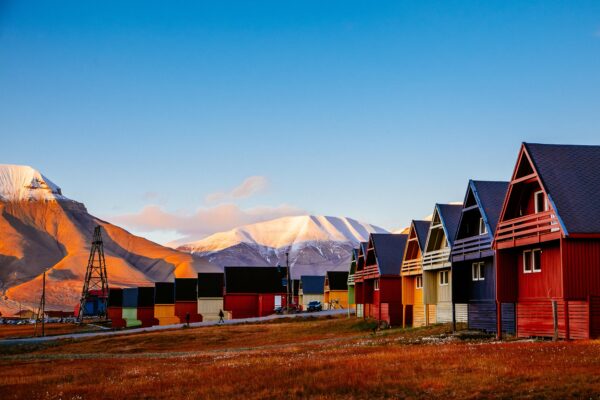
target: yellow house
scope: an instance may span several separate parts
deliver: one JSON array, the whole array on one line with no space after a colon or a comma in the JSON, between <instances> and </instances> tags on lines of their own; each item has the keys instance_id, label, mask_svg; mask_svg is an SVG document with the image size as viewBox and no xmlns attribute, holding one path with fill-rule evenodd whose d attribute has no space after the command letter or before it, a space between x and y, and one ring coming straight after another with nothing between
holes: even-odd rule
<instances>
[{"instance_id":1,"label":"yellow house","mask_svg":"<svg viewBox=\"0 0 600 400\"><path fill-rule=\"evenodd\" d=\"M323 300L324 309L344 309L348 308L348 287L347 283L348 279L348 271L328 271L326 274L324 284L324 302Z\"/></svg>"},{"instance_id":2,"label":"yellow house","mask_svg":"<svg viewBox=\"0 0 600 400\"><path fill-rule=\"evenodd\" d=\"M422 253L425 246L430 225L430 221L412 220L401 269L402 283L402 301L404 309L403 316L403 326L424 326L428 322L425 313L425 307L423 299L423 286ZM429 311L432 317L435 318L435 310L433 306Z\"/></svg>"},{"instance_id":3,"label":"yellow house","mask_svg":"<svg viewBox=\"0 0 600 400\"><path fill-rule=\"evenodd\" d=\"M223 297L224 277L224 273L198 273L198 291L197 308L198 314L202 315L202 321L219 321L219 313L223 312L224 316L224 319L231 319L230 314L224 310Z\"/></svg>"},{"instance_id":4,"label":"yellow house","mask_svg":"<svg viewBox=\"0 0 600 400\"><path fill-rule=\"evenodd\" d=\"M324 286L325 276L312 276L304 275L300 277L299 290L299 302L302 306L303 310L307 310L308 304L312 301L318 301L324 304Z\"/></svg>"},{"instance_id":5,"label":"yellow house","mask_svg":"<svg viewBox=\"0 0 600 400\"><path fill-rule=\"evenodd\" d=\"M173 282L155 282L155 295L154 318L158 320L159 325L171 325L180 323L180 319L175 314L175 291Z\"/></svg>"}]
</instances>

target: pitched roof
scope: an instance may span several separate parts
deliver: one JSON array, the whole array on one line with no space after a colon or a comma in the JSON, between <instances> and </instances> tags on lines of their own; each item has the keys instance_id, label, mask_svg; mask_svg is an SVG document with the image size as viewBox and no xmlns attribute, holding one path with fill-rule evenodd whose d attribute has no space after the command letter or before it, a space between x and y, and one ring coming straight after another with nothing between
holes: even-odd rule
<instances>
[{"instance_id":1,"label":"pitched roof","mask_svg":"<svg viewBox=\"0 0 600 400\"><path fill-rule=\"evenodd\" d=\"M539 144L533 143L523 143L549 196L550 201L560 220L566 230L565 234L576 233L600 233L600 201L598 197L600 190L600 146Z\"/></svg>"},{"instance_id":2,"label":"pitched roof","mask_svg":"<svg viewBox=\"0 0 600 400\"><path fill-rule=\"evenodd\" d=\"M368 247L368 242L360 242L360 246L362 250L362 254L366 256Z\"/></svg>"},{"instance_id":3,"label":"pitched roof","mask_svg":"<svg viewBox=\"0 0 600 400\"><path fill-rule=\"evenodd\" d=\"M269 266L261 267L254 266L250 267L224 267L225 285L225 293L229 294L236 293L284 293L288 290L285 285L287 267L273 267Z\"/></svg>"},{"instance_id":4,"label":"pitched roof","mask_svg":"<svg viewBox=\"0 0 600 400\"><path fill-rule=\"evenodd\" d=\"M328 279L329 287L330 290L347 290L348 271L326 271L326 275Z\"/></svg>"},{"instance_id":5,"label":"pitched roof","mask_svg":"<svg viewBox=\"0 0 600 400\"><path fill-rule=\"evenodd\" d=\"M405 248L408 235L404 234L376 234L374 233L370 235L373 243L375 254L380 275L399 275L402 263Z\"/></svg>"},{"instance_id":6,"label":"pitched roof","mask_svg":"<svg viewBox=\"0 0 600 400\"><path fill-rule=\"evenodd\" d=\"M418 220L413 220L412 222L414 225L419 246L422 252L424 250L427 238L428 231L432 221Z\"/></svg>"},{"instance_id":7,"label":"pitched roof","mask_svg":"<svg viewBox=\"0 0 600 400\"><path fill-rule=\"evenodd\" d=\"M462 204L436 204L439 214L446 236L448 243L452 246L458 227L462 210Z\"/></svg>"},{"instance_id":8,"label":"pitched roof","mask_svg":"<svg viewBox=\"0 0 600 400\"><path fill-rule=\"evenodd\" d=\"M484 215L484 219L488 225L488 231L492 236L495 231L501 213L504 200L508 187L509 182L497 181L485 181L471 180L469 184L473 191L477 202Z\"/></svg>"},{"instance_id":9,"label":"pitched roof","mask_svg":"<svg viewBox=\"0 0 600 400\"><path fill-rule=\"evenodd\" d=\"M324 286L325 276L314 276L304 275L300 277L302 286L303 294L324 294Z\"/></svg>"}]
</instances>

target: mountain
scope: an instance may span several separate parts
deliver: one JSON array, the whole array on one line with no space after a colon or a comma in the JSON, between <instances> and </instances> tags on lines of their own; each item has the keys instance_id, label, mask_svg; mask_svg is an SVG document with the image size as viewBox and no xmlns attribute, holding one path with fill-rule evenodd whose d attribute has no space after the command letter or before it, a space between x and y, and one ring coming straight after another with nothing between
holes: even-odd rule
<instances>
[{"instance_id":1,"label":"mountain","mask_svg":"<svg viewBox=\"0 0 600 400\"><path fill-rule=\"evenodd\" d=\"M196 258L206 260L219 266L270 265L286 265L286 252L288 252L292 273L295 277L305 274L323 274L328 270L344 270L348 268L352 250L359 242L367 240L370 233L388 233L383 229L372 225L359 222L353 219L327 216L296 216L279 218L269 221L244 226L225 232L217 233L199 241L183 245L176 249L190 253Z\"/></svg>"},{"instance_id":2,"label":"mountain","mask_svg":"<svg viewBox=\"0 0 600 400\"><path fill-rule=\"evenodd\" d=\"M49 309L72 309L79 299L89 255L91 239L95 225L102 225L109 284L116 286L131 286L180 277L193 277L199 270L219 270L205 260L177 250L165 247L134 235L119 227L90 215L84 205L65 196L60 187L36 170L28 166L0 165L0 294L0 312L12 315L19 306L19 301L23 307L36 307L39 301L42 272L47 269L47 305Z\"/></svg>"}]
</instances>

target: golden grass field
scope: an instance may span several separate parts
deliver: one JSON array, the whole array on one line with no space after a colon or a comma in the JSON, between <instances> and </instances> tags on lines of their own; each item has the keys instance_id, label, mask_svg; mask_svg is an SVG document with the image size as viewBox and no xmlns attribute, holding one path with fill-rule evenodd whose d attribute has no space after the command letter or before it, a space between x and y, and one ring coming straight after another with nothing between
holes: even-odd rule
<instances>
[{"instance_id":1,"label":"golden grass field","mask_svg":"<svg viewBox=\"0 0 600 400\"><path fill-rule=\"evenodd\" d=\"M600 341L555 342L525 341L497 342L490 338L465 336L460 338L450 335L448 326L439 325L425 328L374 332L370 324L351 318L324 318L254 324L181 329L170 331L64 341L58 343L0 347L0 391L2 398L51 399L213 399L230 398L253 399L304 398L318 399L439 398L557 399L572 398L600 398Z\"/></svg>"}]
</instances>

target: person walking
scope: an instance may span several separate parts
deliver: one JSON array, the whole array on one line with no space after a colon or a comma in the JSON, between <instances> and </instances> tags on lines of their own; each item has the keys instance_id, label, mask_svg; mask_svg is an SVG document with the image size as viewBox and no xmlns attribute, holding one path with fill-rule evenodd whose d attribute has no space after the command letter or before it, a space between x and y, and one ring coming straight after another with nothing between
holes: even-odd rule
<instances>
[{"instance_id":1,"label":"person walking","mask_svg":"<svg viewBox=\"0 0 600 400\"><path fill-rule=\"evenodd\" d=\"M190 325L190 314L191 313L187 312L185 317L186 321L186 324L188 328Z\"/></svg>"},{"instance_id":2,"label":"person walking","mask_svg":"<svg viewBox=\"0 0 600 400\"><path fill-rule=\"evenodd\" d=\"M220 309L219 316L219 324L224 323L224 313L222 309Z\"/></svg>"}]
</instances>

